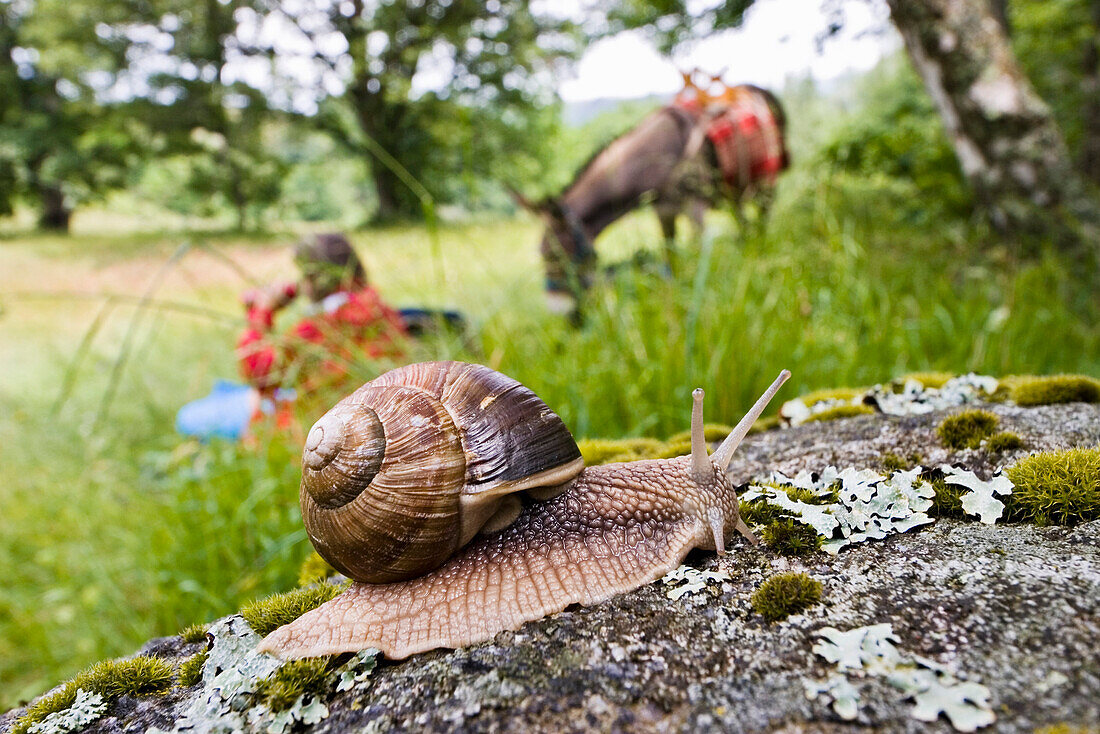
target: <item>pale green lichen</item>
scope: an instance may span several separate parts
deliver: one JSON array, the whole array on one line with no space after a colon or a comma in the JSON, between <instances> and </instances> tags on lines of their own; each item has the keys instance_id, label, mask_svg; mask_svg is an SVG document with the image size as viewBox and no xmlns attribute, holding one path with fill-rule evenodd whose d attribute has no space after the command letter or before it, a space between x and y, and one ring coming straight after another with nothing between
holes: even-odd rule
<instances>
[{"instance_id":1,"label":"pale green lichen","mask_svg":"<svg viewBox=\"0 0 1100 734\"><path fill-rule=\"evenodd\" d=\"M954 373L944 372L915 372L903 376L894 381L900 383L903 387L906 382L915 381L919 383L926 389L941 389L947 382L955 377Z\"/></svg>"},{"instance_id":2,"label":"pale green lichen","mask_svg":"<svg viewBox=\"0 0 1100 734\"><path fill-rule=\"evenodd\" d=\"M309 587L275 595L252 602L241 609L241 614L255 632L261 635L266 635L278 628L293 621L305 613L336 597L346 589L347 585L322 584L317 586Z\"/></svg>"},{"instance_id":3,"label":"pale green lichen","mask_svg":"<svg viewBox=\"0 0 1100 734\"><path fill-rule=\"evenodd\" d=\"M1100 448L1075 448L1058 451L1042 452L1025 458L1006 469L1005 473L1015 487L1006 513L1009 520L1031 522L1042 525L1071 525L1100 518Z\"/></svg>"},{"instance_id":4,"label":"pale green lichen","mask_svg":"<svg viewBox=\"0 0 1100 734\"><path fill-rule=\"evenodd\" d=\"M915 702L910 715L919 721L934 722L943 713L956 730L970 732L996 722L989 689L973 681L960 681L944 667L928 659L902 653L895 645L898 639L893 633L891 625L887 623L843 631L830 627L823 628L816 633L824 639L814 644L812 651L836 666L837 672L850 671L884 677L893 686ZM858 717L859 692L840 685L835 675L823 683L804 681L807 698L813 699L823 696L830 701L837 714L848 721Z\"/></svg>"},{"instance_id":5,"label":"pale green lichen","mask_svg":"<svg viewBox=\"0 0 1100 734\"><path fill-rule=\"evenodd\" d=\"M770 623L777 622L802 611L818 603L821 597L822 584L803 573L786 573L776 575L766 580L752 596L750 601L754 610Z\"/></svg>"},{"instance_id":6,"label":"pale green lichen","mask_svg":"<svg viewBox=\"0 0 1100 734\"><path fill-rule=\"evenodd\" d=\"M685 596L705 589L710 581L718 582L731 579L729 574L723 571L706 571L686 565L681 565L661 578L662 582L671 589L665 594L671 599L677 600Z\"/></svg>"}]
</instances>

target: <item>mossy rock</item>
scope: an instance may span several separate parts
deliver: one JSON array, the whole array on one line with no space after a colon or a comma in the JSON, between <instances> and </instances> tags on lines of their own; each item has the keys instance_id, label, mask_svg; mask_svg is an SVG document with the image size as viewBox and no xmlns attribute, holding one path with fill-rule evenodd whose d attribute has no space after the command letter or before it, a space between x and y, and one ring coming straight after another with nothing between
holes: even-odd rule
<instances>
[{"instance_id":1,"label":"mossy rock","mask_svg":"<svg viewBox=\"0 0 1100 734\"><path fill-rule=\"evenodd\" d=\"M763 529L761 536L765 544L775 552L785 556L806 556L822 547L823 538L811 527L791 517L783 517L772 521Z\"/></svg>"},{"instance_id":2,"label":"mossy rock","mask_svg":"<svg viewBox=\"0 0 1100 734\"><path fill-rule=\"evenodd\" d=\"M859 404L860 405L839 405L814 414L805 420L804 423L822 422L863 415L872 414L876 412L871 406Z\"/></svg>"},{"instance_id":3,"label":"mossy rock","mask_svg":"<svg viewBox=\"0 0 1100 734\"><path fill-rule=\"evenodd\" d=\"M329 666L331 661L331 657L315 657L286 662L269 677L259 682L254 695L259 702L274 711L282 711L291 707L300 696L309 693L322 693L328 686Z\"/></svg>"},{"instance_id":4,"label":"mossy rock","mask_svg":"<svg viewBox=\"0 0 1100 734\"><path fill-rule=\"evenodd\" d=\"M992 435L996 430L999 424L999 418L992 412L980 409L970 409L955 414L944 419L937 428L937 433L943 443L946 447L958 450L967 448L972 449L979 448L982 441Z\"/></svg>"},{"instance_id":5,"label":"mossy rock","mask_svg":"<svg viewBox=\"0 0 1100 734\"><path fill-rule=\"evenodd\" d=\"M1014 377L1009 382L1009 398L1019 406L1031 406L1077 402L1090 403L1100 402L1100 380L1084 375L1056 375L1042 377L1038 376Z\"/></svg>"},{"instance_id":6,"label":"mossy rock","mask_svg":"<svg viewBox=\"0 0 1100 734\"><path fill-rule=\"evenodd\" d=\"M81 672L57 691L31 704L10 730L10 734L24 734L34 725L46 719L49 715L70 708L75 701L79 690L99 694L106 701L112 701L123 695L142 696L158 695L167 692L172 686L174 672L171 664L158 658L142 656L132 658L99 662Z\"/></svg>"},{"instance_id":7,"label":"mossy rock","mask_svg":"<svg viewBox=\"0 0 1100 734\"><path fill-rule=\"evenodd\" d=\"M346 589L347 585L322 584L275 595L249 603L239 611L252 629L259 635L266 635L278 628L293 621L305 613L336 597Z\"/></svg>"},{"instance_id":8,"label":"mossy rock","mask_svg":"<svg viewBox=\"0 0 1100 734\"><path fill-rule=\"evenodd\" d=\"M1000 432L991 436L985 441L983 445L986 450L992 453L1001 453L1022 448L1024 443L1020 436L1012 432Z\"/></svg>"},{"instance_id":9,"label":"mossy rock","mask_svg":"<svg viewBox=\"0 0 1100 734\"><path fill-rule=\"evenodd\" d=\"M750 601L753 609L769 622L777 622L802 611L818 603L821 597L822 584L803 573L784 573L769 578L752 596Z\"/></svg>"},{"instance_id":10,"label":"mossy rock","mask_svg":"<svg viewBox=\"0 0 1100 734\"><path fill-rule=\"evenodd\" d=\"M1100 518L1100 448L1074 448L1063 450L1038 453L1018 461L1004 472L1015 487L1006 502L1006 519L1040 524L1071 525Z\"/></svg>"},{"instance_id":11,"label":"mossy rock","mask_svg":"<svg viewBox=\"0 0 1100 734\"><path fill-rule=\"evenodd\" d=\"M919 382L925 389L940 389L948 381L957 376L953 373L947 372L914 372L902 376L894 381L902 386L908 381L912 380Z\"/></svg>"},{"instance_id":12,"label":"mossy rock","mask_svg":"<svg viewBox=\"0 0 1100 734\"><path fill-rule=\"evenodd\" d=\"M209 655L209 650L204 650L183 660L179 665L177 669L177 684L179 687L186 688L197 684L202 678L202 672Z\"/></svg>"},{"instance_id":13,"label":"mossy rock","mask_svg":"<svg viewBox=\"0 0 1100 734\"><path fill-rule=\"evenodd\" d=\"M734 427L723 424L711 423L704 424L704 438L709 443L718 443L725 439L732 431ZM685 430L671 436L667 440L668 443L681 443L686 441L690 444L691 430Z\"/></svg>"},{"instance_id":14,"label":"mossy rock","mask_svg":"<svg viewBox=\"0 0 1100 734\"><path fill-rule=\"evenodd\" d=\"M627 439L583 439L578 442L578 447L587 466L652 458L657 458L665 447L665 443L657 439L649 438L629 438Z\"/></svg>"},{"instance_id":15,"label":"mossy rock","mask_svg":"<svg viewBox=\"0 0 1100 734\"><path fill-rule=\"evenodd\" d=\"M799 396L798 400L802 401L808 408L819 401L832 400L850 401L865 394L869 388L863 387L839 387L835 388L820 389Z\"/></svg>"}]
</instances>

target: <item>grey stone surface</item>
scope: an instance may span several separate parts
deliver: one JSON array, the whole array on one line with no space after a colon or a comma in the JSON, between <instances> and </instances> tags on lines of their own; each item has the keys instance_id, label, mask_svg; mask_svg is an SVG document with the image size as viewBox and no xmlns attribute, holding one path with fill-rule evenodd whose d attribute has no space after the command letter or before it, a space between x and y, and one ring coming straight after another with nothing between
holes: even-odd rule
<instances>
[{"instance_id":1,"label":"grey stone surface","mask_svg":"<svg viewBox=\"0 0 1100 734\"><path fill-rule=\"evenodd\" d=\"M1100 729L1100 520L1068 529L939 520L927 528L845 549L835 559L819 553L806 560L785 559L737 540L726 557L695 553L686 562L699 568L724 570L731 577L678 600L668 599L668 588L659 582L589 608L573 608L467 649L425 653L404 661L382 661L366 681L338 694L334 681L324 699L331 713L314 731L840 731L862 726L890 732L952 731L945 718L929 725L908 716L913 704L880 678L849 676L862 695L859 719L843 723L824 702L806 700L802 680L826 678L833 668L811 651L815 631L830 625L842 630L889 621L903 650L937 661L957 676L987 685L998 721L986 731L1029 732L1055 722ZM997 458L980 450L949 452L940 447L933 430L943 414L901 418L866 416L750 436L730 470L740 482L776 469L789 473L832 465L878 468L882 452L921 453L926 465L960 461L982 475L1033 450L1100 444L1100 406L1075 405L1026 408L994 404L1004 429L1019 432L1028 448ZM786 570L803 570L824 584L822 604L777 624L768 624L751 609L750 596L770 575ZM151 725L168 729L197 688L158 699L122 699L90 731L144 731ZM167 637L148 644L145 651L171 659L191 653L197 648Z\"/></svg>"}]
</instances>

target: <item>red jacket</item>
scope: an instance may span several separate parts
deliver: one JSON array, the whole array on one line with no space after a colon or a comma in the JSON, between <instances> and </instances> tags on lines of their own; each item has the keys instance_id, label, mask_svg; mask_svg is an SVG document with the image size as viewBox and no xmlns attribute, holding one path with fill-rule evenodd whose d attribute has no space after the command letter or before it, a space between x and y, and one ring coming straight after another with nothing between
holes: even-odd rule
<instances>
[{"instance_id":1,"label":"red jacket","mask_svg":"<svg viewBox=\"0 0 1100 734\"><path fill-rule=\"evenodd\" d=\"M399 314L383 302L373 288L365 286L358 290L337 292L319 303L317 313L304 318L284 335L273 335L274 312L262 306L248 306L248 326L238 340L237 351L242 377L262 392L273 392L276 387L300 386L309 389L325 379L337 378L347 373L347 366L362 358L376 359L387 356L401 356L400 340L406 335L405 326Z\"/></svg>"}]
</instances>

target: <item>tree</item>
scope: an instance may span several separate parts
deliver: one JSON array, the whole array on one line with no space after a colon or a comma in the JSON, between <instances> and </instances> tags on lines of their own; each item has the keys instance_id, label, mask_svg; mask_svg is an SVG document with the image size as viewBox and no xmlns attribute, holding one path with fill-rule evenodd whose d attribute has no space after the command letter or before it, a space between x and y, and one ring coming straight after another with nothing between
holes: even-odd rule
<instances>
[{"instance_id":1,"label":"tree","mask_svg":"<svg viewBox=\"0 0 1100 734\"><path fill-rule=\"evenodd\" d=\"M0 213L10 213L15 200L22 195L37 202L40 227L67 231L74 203L102 196L104 192L123 183L131 147L121 128L125 123L112 107L98 104L86 79L76 72L77 65L72 60L72 43L82 30L58 22L51 12L59 3L39 2L32 18L30 1L0 0ZM103 58L111 56L109 48L84 35L81 42Z\"/></svg>"},{"instance_id":2,"label":"tree","mask_svg":"<svg viewBox=\"0 0 1100 734\"><path fill-rule=\"evenodd\" d=\"M1052 227L1069 240L1079 241L1100 224L1100 206L1073 167L1065 142L1048 106L1039 97L1018 64L1002 23L997 19L988 0L887 0L893 21L901 33L910 58L940 113L963 170L995 227L1006 232L1044 233Z\"/></svg>"},{"instance_id":3,"label":"tree","mask_svg":"<svg viewBox=\"0 0 1100 734\"><path fill-rule=\"evenodd\" d=\"M353 152L372 157L371 171L378 201L377 220L423 216L426 201L451 199L460 191L470 189L478 177L508 178L510 172L545 154L541 149L552 119L538 112L553 103L550 70L555 63L575 58L581 48L576 29L569 21L535 12L524 0L426 0L382 3L365 0L321 0L320 4L286 3L270 6L256 26L282 18L284 29L295 28L307 43L325 89L318 120ZM274 42L256 47L274 55L281 50ZM345 92L343 100L328 95L342 86Z\"/></svg>"},{"instance_id":4,"label":"tree","mask_svg":"<svg viewBox=\"0 0 1100 734\"><path fill-rule=\"evenodd\" d=\"M123 21L100 25L96 33L125 47L127 63L119 68L111 84L127 91L129 112L148 126L154 152L162 156L181 158L187 175L178 183L212 204L220 203L235 212L238 229L247 229L260 211L278 200L285 164L265 138L266 127L276 118L263 91L234 77L246 60L239 36L239 17L255 6L247 0L203 0L197 4L189 0L84 0L124 8Z\"/></svg>"}]
</instances>

